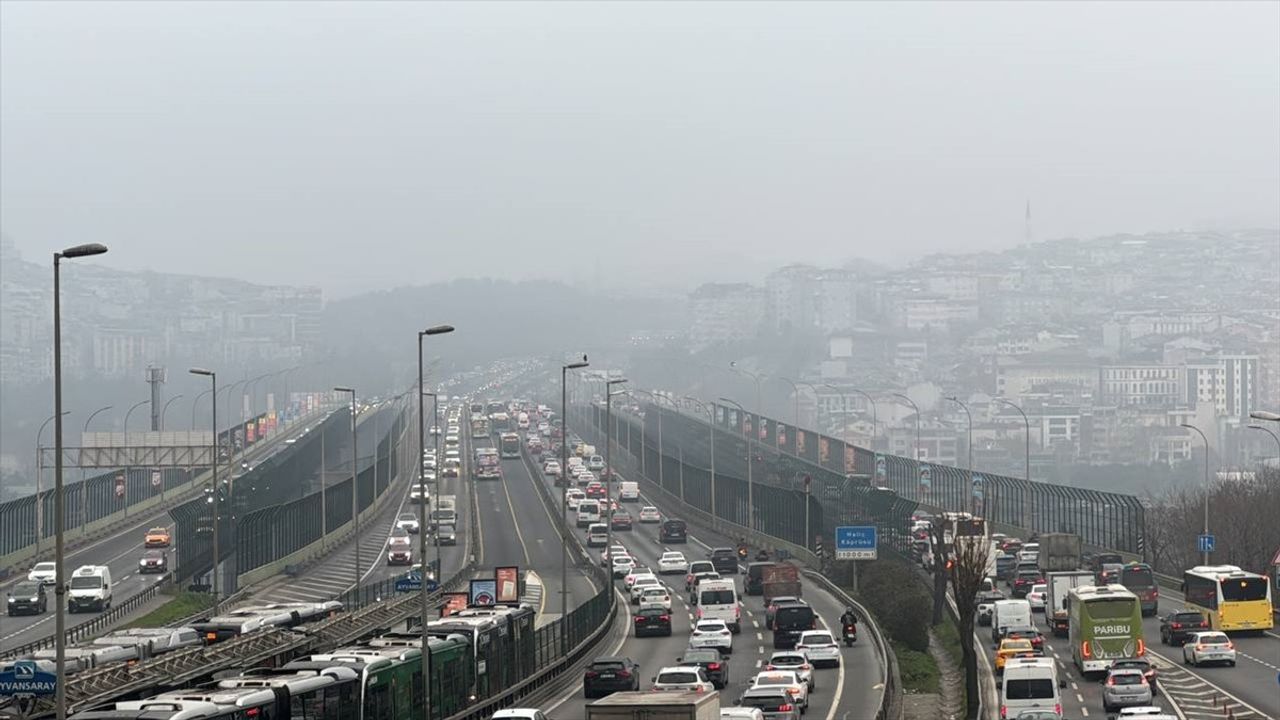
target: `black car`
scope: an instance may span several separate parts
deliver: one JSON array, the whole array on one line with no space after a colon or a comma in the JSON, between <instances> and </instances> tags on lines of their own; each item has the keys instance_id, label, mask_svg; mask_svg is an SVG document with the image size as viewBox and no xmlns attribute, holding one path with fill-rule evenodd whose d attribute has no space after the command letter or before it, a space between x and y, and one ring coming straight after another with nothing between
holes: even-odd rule
<instances>
[{"instance_id":1,"label":"black car","mask_svg":"<svg viewBox=\"0 0 1280 720\"><path fill-rule=\"evenodd\" d=\"M731 548L715 548L708 553L708 557L712 563L716 571L722 575L729 574L736 574L738 571L738 557L736 551Z\"/></svg>"},{"instance_id":2,"label":"black car","mask_svg":"<svg viewBox=\"0 0 1280 720\"><path fill-rule=\"evenodd\" d=\"M791 602L778 605L774 612L772 621L773 639L773 648L778 649L793 649L801 633L805 631L815 629L817 616L810 606L801 602Z\"/></svg>"},{"instance_id":3,"label":"black car","mask_svg":"<svg viewBox=\"0 0 1280 720\"><path fill-rule=\"evenodd\" d=\"M1160 630L1161 642L1166 645L1175 645L1180 646L1186 643L1192 633L1196 632L1207 631L1211 629L1207 620L1199 611L1184 611L1171 612L1160 619Z\"/></svg>"},{"instance_id":4,"label":"black car","mask_svg":"<svg viewBox=\"0 0 1280 720\"><path fill-rule=\"evenodd\" d=\"M641 609L634 614L634 625L636 637L655 635L664 636L672 636L671 613L663 608L657 607Z\"/></svg>"},{"instance_id":5,"label":"black car","mask_svg":"<svg viewBox=\"0 0 1280 720\"><path fill-rule=\"evenodd\" d=\"M145 551L139 561L139 566L138 570L140 574L155 573L163 573L167 571L167 556L164 551L152 549Z\"/></svg>"},{"instance_id":6,"label":"black car","mask_svg":"<svg viewBox=\"0 0 1280 720\"><path fill-rule=\"evenodd\" d=\"M1031 589L1033 585L1045 582L1042 573L1037 570L1019 570L1012 583L1012 587L1011 594L1013 598L1024 598Z\"/></svg>"},{"instance_id":7,"label":"black car","mask_svg":"<svg viewBox=\"0 0 1280 720\"><path fill-rule=\"evenodd\" d=\"M763 595L763 574L766 569L775 565L773 562L752 562L747 567L746 578L744 583L745 587L745 593L748 595Z\"/></svg>"},{"instance_id":8,"label":"black car","mask_svg":"<svg viewBox=\"0 0 1280 720\"><path fill-rule=\"evenodd\" d=\"M703 668L709 680L717 690L727 687L729 666L727 660L717 648L709 648L695 649L691 648L686 650L683 656L677 661L680 666L698 666Z\"/></svg>"},{"instance_id":9,"label":"black car","mask_svg":"<svg viewBox=\"0 0 1280 720\"><path fill-rule=\"evenodd\" d=\"M47 610L47 596L42 583L31 581L25 581L17 584L10 592L7 601L7 612L10 617L21 614L44 614Z\"/></svg>"},{"instance_id":10,"label":"black car","mask_svg":"<svg viewBox=\"0 0 1280 720\"><path fill-rule=\"evenodd\" d=\"M615 691L639 691L639 665L628 657L616 656L602 656L594 659L585 671L583 683L584 695L587 699L607 696Z\"/></svg>"},{"instance_id":11,"label":"black car","mask_svg":"<svg viewBox=\"0 0 1280 720\"><path fill-rule=\"evenodd\" d=\"M687 543L687 525L685 521L681 520L670 519L663 522L660 528L659 535L659 542L664 544L669 543Z\"/></svg>"}]
</instances>

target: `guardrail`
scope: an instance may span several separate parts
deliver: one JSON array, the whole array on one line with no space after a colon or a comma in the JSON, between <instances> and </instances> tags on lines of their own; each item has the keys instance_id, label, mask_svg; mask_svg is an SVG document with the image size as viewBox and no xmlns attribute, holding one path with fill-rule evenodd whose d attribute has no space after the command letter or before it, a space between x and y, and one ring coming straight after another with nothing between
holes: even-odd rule
<instances>
[{"instance_id":1,"label":"guardrail","mask_svg":"<svg viewBox=\"0 0 1280 720\"><path fill-rule=\"evenodd\" d=\"M71 643L99 633L104 629L114 624L157 596L163 588L169 577L167 573L159 577L155 583L117 605L113 605L108 611L99 614L87 621L66 629L65 634L66 642ZM0 655L0 660L18 658L55 645L56 634L52 634L13 648Z\"/></svg>"},{"instance_id":2,"label":"guardrail","mask_svg":"<svg viewBox=\"0 0 1280 720\"><path fill-rule=\"evenodd\" d=\"M839 599L847 607L853 607L856 613L866 620L864 627L870 628L873 643L882 661L882 678L881 699L875 720L897 720L903 716L904 707L901 698L901 678L896 656L876 623L870 620L871 614L858 602L820 573L807 569L804 574L811 580L821 585L831 594Z\"/></svg>"}]
</instances>

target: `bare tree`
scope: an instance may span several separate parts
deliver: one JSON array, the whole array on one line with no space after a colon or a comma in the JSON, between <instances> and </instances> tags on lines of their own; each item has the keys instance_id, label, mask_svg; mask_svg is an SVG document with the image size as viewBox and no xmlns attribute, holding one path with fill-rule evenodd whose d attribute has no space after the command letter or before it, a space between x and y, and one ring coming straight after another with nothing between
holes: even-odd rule
<instances>
[{"instance_id":1,"label":"bare tree","mask_svg":"<svg viewBox=\"0 0 1280 720\"><path fill-rule=\"evenodd\" d=\"M1210 530L1217 538L1214 563L1236 565L1253 572L1262 572L1280 544L1280 525L1273 520L1280 509L1280 473L1264 467L1251 477L1213 483L1207 491L1210 510ZM1174 575L1201 562L1196 540L1202 529L1206 489L1202 487L1169 489L1151 500L1147 512L1147 535L1153 567L1159 571Z\"/></svg>"},{"instance_id":2,"label":"bare tree","mask_svg":"<svg viewBox=\"0 0 1280 720\"><path fill-rule=\"evenodd\" d=\"M976 718L979 704L978 676L974 640L974 626L979 592L986 577L992 544L979 538L972 541L956 541L952 557L942 564L947 570L950 580L958 617L958 631L966 684L966 715L970 718Z\"/></svg>"},{"instance_id":3,"label":"bare tree","mask_svg":"<svg viewBox=\"0 0 1280 720\"><path fill-rule=\"evenodd\" d=\"M945 521L941 518L935 518L930 529L931 565L933 580L933 607L931 624L935 626L942 622L945 603L947 576L947 561L951 549L946 542L948 531Z\"/></svg>"}]
</instances>

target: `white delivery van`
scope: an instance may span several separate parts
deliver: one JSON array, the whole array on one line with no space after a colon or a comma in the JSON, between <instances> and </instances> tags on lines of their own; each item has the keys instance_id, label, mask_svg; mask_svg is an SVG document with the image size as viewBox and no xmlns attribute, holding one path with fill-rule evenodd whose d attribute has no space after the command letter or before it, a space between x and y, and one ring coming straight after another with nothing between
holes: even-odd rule
<instances>
[{"instance_id":1,"label":"white delivery van","mask_svg":"<svg viewBox=\"0 0 1280 720\"><path fill-rule=\"evenodd\" d=\"M639 502L640 498L638 483L634 481L624 481L619 483L619 501L624 502Z\"/></svg>"},{"instance_id":2,"label":"white delivery van","mask_svg":"<svg viewBox=\"0 0 1280 720\"><path fill-rule=\"evenodd\" d=\"M525 412L520 412L517 417L517 428L520 430L528 430L530 425L529 415Z\"/></svg>"},{"instance_id":3,"label":"white delivery van","mask_svg":"<svg viewBox=\"0 0 1280 720\"><path fill-rule=\"evenodd\" d=\"M594 523L599 523L601 519L601 511L599 502L593 499L584 499L578 504L576 525L580 528L588 527Z\"/></svg>"},{"instance_id":4,"label":"white delivery van","mask_svg":"<svg viewBox=\"0 0 1280 720\"><path fill-rule=\"evenodd\" d=\"M1066 684L1060 681L1053 658L1038 657L1034 658L1009 658L1006 663L1003 679L998 681L1000 700L1000 717L1016 718L1027 712L1036 711L1051 713L1061 712L1060 689Z\"/></svg>"},{"instance_id":5,"label":"white delivery van","mask_svg":"<svg viewBox=\"0 0 1280 720\"><path fill-rule=\"evenodd\" d=\"M736 635L741 629L739 604L735 584L732 579L721 579L719 580L703 580L698 586L696 618L700 620L707 619L722 619Z\"/></svg>"},{"instance_id":6,"label":"white delivery van","mask_svg":"<svg viewBox=\"0 0 1280 720\"><path fill-rule=\"evenodd\" d=\"M112 582L109 567L101 565L88 565L77 568L73 573L68 586L68 610L73 613L85 610L101 611L110 607L112 600Z\"/></svg>"},{"instance_id":7,"label":"white delivery van","mask_svg":"<svg viewBox=\"0 0 1280 720\"><path fill-rule=\"evenodd\" d=\"M603 547L607 544L608 538L608 526L603 523L593 523L588 527L587 534L587 547Z\"/></svg>"},{"instance_id":8,"label":"white delivery van","mask_svg":"<svg viewBox=\"0 0 1280 720\"><path fill-rule=\"evenodd\" d=\"M1004 630L1011 627L1034 627L1029 600L1021 599L997 600L993 606L991 623L993 647L998 645Z\"/></svg>"}]
</instances>

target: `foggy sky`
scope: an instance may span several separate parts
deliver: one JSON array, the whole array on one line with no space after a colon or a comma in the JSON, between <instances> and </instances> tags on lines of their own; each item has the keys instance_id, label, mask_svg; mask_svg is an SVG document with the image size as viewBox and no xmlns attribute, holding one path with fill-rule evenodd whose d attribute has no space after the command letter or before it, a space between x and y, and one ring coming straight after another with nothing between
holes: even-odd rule
<instances>
[{"instance_id":1,"label":"foggy sky","mask_svg":"<svg viewBox=\"0 0 1280 720\"><path fill-rule=\"evenodd\" d=\"M1280 3L1162 3L1052 4L692 3L214 3L2 2L0 17L0 224L28 258L74 242L100 241L112 246L104 265L239 277L257 282L319 285L334 294L465 276L560 279L611 286L681 286L712 279L754 279L775 265L796 261L836 264L860 256L899 265L925 252L1007 248L1022 241L1026 200L1031 200L1036 239L1197 227L1280 226Z\"/></svg>"}]
</instances>

